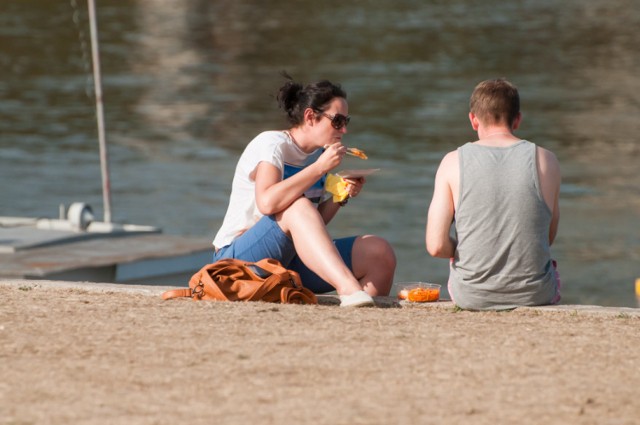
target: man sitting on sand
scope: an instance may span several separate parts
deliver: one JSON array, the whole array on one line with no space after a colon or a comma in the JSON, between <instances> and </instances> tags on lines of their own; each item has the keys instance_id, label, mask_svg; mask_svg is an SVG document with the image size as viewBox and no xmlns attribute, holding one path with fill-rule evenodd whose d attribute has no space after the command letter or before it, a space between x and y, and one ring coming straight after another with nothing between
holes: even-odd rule
<instances>
[{"instance_id":1,"label":"man sitting on sand","mask_svg":"<svg viewBox=\"0 0 640 425\"><path fill-rule=\"evenodd\" d=\"M560 283L555 263L550 256L550 247L556 235L559 219L559 192L561 177L559 164L554 153L513 135L522 121L517 87L503 79L484 81L477 85L471 97L469 118L473 129L478 135L478 140L464 145L446 155L438 168L426 229L426 247L431 256L451 259L448 289L454 303L463 309L478 310L514 308L518 306L554 304L560 300ZM452 222L455 228L455 238L449 234Z\"/></svg>"}]
</instances>

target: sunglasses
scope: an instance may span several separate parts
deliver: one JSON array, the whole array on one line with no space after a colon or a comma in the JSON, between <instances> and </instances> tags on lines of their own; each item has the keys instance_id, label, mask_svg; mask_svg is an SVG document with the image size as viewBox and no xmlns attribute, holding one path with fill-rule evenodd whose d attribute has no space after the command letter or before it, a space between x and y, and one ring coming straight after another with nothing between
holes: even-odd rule
<instances>
[{"instance_id":1,"label":"sunglasses","mask_svg":"<svg viewBox=\"0 0 640 425\"><path fill-rule=\"evenodd\" d=\"M336 114L332 116L323 112L319 112L321 115L331 120L331 124L333 128L339 130L348 125L350 121L350 117L340 114Z\"/></svg>"}]
</instances>

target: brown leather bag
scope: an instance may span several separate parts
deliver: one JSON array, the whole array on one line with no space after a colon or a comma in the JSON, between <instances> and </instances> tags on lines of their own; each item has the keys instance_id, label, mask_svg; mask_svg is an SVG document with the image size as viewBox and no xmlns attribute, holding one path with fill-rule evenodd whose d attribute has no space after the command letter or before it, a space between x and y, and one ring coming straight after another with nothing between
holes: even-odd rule
<instances>
[{"instance_id":1,"label":"brown leather bag","mask_svg":"<svg viewBox=\"0 0 640 425\"><path fill-rule=\"evenodd\" d=\"M302 304L317 304L317 297L308 289L303 287L298 273L283 267L280 262L274 259L267 258L254 263L233 259L223 259L205 266L192 276L189 282L189 288L172 290L164 292L162 296L165 300L178 297L190 297L196 300L249 301L258 301ZM268 277L261 277L261 271L267 272Z\"/></svg>"}]
</instances>

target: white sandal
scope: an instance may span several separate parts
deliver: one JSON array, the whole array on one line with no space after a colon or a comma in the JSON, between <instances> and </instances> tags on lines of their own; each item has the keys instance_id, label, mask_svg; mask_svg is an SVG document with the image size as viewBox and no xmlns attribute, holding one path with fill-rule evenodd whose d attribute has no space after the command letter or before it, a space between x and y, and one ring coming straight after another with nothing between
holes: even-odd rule
<instances>
[{"instance_id":1,"label":"white sandal","mask_svg":"<svg viewBox=\"0 0 640 425\"><path fill-rule=\"evenodd\" d=\"M341 299L340 307L354 307L375 306L374 301L372 297L364 291L361 290L349 295L340 295L340 301Z\"/></svg>"}]
</instances>

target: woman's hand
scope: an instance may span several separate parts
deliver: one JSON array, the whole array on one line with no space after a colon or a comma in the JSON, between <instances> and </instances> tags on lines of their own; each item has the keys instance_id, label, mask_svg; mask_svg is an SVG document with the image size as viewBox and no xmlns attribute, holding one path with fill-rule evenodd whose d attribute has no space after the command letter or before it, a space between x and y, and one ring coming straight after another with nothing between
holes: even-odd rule
<instances>
[{"instance_id":1,"label":"woman's hand","mask_svg":"<svg viewBox=\"0 0 640 425\"><path fill-rule=\"evenodd\" d=\"M318 159L316 163L322 170L323 174L327 173L339 165L346 153L346 147L340 143L337 143L325 146L325 150Z\"/></svg>"},{"instance_id":2,"label":"woman's hand","mask_svg":"<svg viewBox=\"0 0 640 425\"><path fill-rule=\"evenodd\" d=\"M359 178L343 178L348 183L347 190L350 198L355 198L359 194L366 180L363 176Z\"/></svg>"}]
</instances>

